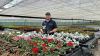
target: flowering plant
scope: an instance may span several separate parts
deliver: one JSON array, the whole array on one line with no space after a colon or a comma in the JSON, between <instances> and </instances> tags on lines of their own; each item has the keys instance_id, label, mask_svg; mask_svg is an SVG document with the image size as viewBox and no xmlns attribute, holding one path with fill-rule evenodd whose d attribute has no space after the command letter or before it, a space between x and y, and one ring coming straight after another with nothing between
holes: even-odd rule
<instances>
[{"instance_id":1,"label":"flowering plant","mask_svg":"<svg viewBox=\"0 0 100 56\"><path fill-rule=\"evenodd\" d=\"M72 48L76 48L74 47L79 45L79 41L78 41L73 37L69 34L69 35L65 33L61 32L63 33L56 33L53 35L44 34L33 32L29 32L21 35L19 35L13 38L14 40L18 41L22 39L27 40L25 41L29 41L28 42L32 47L32 53L35 55L39 55L42 56L40 55L46 56L48 55L55 56L53 55L57 56L59 54L66 54L66 50L68 50Z\"/></svg>"},{"instance_id":2,"label":"flowering plant","mask_svg":"<svg viewBox=\"0 0 100 56\"><path fill-rule=\"evenodd\" d=\"M60 54L66 54L66 51L70 51L73 47L74 48L79 45L79 41L86 39L92 38L86 34L82 34L77 32L75 33L66 33L62 32L58 33L54 33L53 35L44 34L38 33L34 31L33 32L21 33L20 31L16 31L10 30L9 31L5 31L1 33L0 38L1 38L11 43L12 45L13 43L15 47L16 46L21 49L22 52L28 52L33 54L31 55L35 55L36 56L36 55L43 56L56 56Z\"/></svg>"}]
</instances>

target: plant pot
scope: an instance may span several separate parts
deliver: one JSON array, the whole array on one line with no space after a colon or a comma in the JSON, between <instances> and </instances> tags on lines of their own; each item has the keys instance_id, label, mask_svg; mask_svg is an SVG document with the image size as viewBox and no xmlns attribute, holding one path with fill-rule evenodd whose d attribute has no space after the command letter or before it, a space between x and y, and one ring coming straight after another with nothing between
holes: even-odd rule
<instances>
[{"instance_id":1,"label":"plant pot","mask_svg":"<svg viewBox=\"0 0 100 56\"><path fill-rule=\"evenodd\" d=\"M66 54L68 54L72 52L72 49L67 49L66 52Z\"/></svg>"}]
</instances>

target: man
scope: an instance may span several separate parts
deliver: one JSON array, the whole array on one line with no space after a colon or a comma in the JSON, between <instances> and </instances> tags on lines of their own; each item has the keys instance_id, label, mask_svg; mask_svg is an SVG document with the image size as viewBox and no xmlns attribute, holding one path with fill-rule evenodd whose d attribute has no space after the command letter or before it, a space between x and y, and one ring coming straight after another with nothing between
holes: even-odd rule
<instances>
[{"instance_id":1,"label":"man","mask_svg":"<svg viewBox=\"0 0 100 56\"><path fill-rule=\"evenodd\" d=\"M45 15L46 17L44 22L43 20L41 32L44 34L54 34L57 30L57 26L55 21L53 20L52 20L50 12L47 12Z\"/></svg>"}]
</instances>

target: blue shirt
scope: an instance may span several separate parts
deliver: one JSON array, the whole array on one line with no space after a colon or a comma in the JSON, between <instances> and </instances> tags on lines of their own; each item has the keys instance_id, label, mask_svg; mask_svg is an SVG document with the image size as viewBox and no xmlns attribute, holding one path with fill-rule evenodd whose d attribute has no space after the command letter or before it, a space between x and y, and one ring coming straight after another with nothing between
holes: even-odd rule
<instances>
[{"instance_id":1,"label":"blue shirt","mask_svg":"<svg viewBox=\"0 0 100 56\"><path fill-rule=\"evenodd\" d=\"M51 19L51 20L47 22L48 21L43 21L42 26L43 26L43 30L45 33L46 34L54 34L52 33L48 33L51 31L55 28L57 28L57 26L56 22Z\"/></svg>"}]
</instances>

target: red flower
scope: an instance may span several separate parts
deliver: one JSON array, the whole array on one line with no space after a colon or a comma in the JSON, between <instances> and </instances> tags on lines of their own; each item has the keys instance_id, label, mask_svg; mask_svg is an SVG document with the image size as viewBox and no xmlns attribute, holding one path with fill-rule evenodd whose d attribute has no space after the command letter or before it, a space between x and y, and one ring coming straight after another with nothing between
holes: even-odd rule
<instances>
[{"instance_id":1,"label":"red flower","mask_svg":"<svg viewBox=\"0 0 100 56\"><path fill-rule=\"evenodd\" d=\"M37 42L33 42L33 45L36 46L37 46Z\"/></svg>"},{"instance_id":2,"label":"red flower","mask_svg":"<svg viewBox=\"0 0 100 56\"><path fill-rule=\"evenodd\" d=\"M53 39L48 39L48 41L49 43L53 41Z\"/></svg>"},{"instance_id":3,"label":"red flower","mask_svg":"<svg viewBox=\"0 0 100 56\"><path fill-rule=\"evenodd\" d=\"M39 50L38 48L32 48L32 52L35 54L38 54Z\"/></svg>"},{"instance_id":4,"label":"red flower","mask_svg":"<svg viewBox=\"0 0 100 56\"><path fill-rule=\"evenodd\" d=\"M48 46L44 43L43 45L42 43L42 47L46 47Z\"/></svg>"},{"instance_id":5,"label":"red flower","mask_svg":"<svg viewBox=\"0 0 100 56\"><path fill-rule=\"evenodd\" d=\"M71 41L67 43L67 46L73 46L74 45L72 41Z\"/></svg>"}]
</instances>

